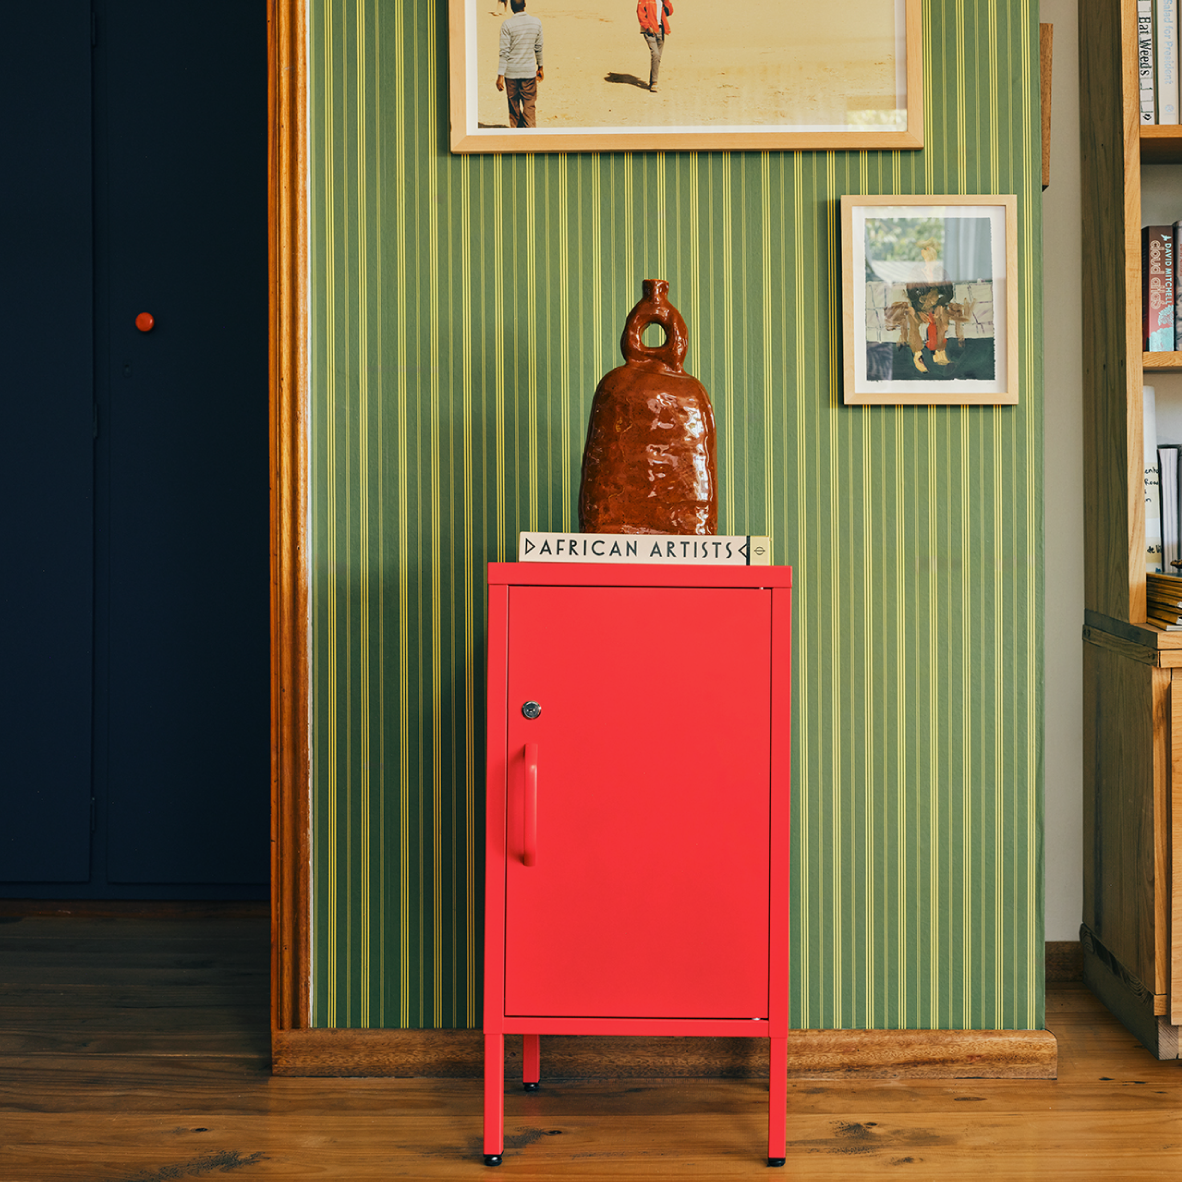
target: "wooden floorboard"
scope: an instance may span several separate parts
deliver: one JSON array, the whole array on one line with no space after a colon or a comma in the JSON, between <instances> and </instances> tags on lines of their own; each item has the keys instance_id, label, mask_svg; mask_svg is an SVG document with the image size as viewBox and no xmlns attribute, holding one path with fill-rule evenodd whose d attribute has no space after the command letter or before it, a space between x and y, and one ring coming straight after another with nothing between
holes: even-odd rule
<instances>
[{"instance_id":1,"label":"wooden floorboard","mask_svg":"<svg viewBox=\"0 0 1182 1182\"><path fill-rule=\"evenodd\" d=\"M1077 982L1058 983L1048 993L1047 1024L1059 1041L1059 1080L799 1080L789 1085L788 1168L769 1174L765 1163L766 1088L760 1081L696 1079L546 1082L537 1094L507 1089L505 1165L493 1174L480 1161L481 1087L476 1080L276 1078L269 1073L266 920L32 918L0 925L0 1182L158 1182L225 1177L343 1182L389 1179L737 1178L832 1179L1119 1179L1123 1182L1159 1182L1182 1175L1182 1062L1158 1062Z\"/></svg>"}]
</instances>

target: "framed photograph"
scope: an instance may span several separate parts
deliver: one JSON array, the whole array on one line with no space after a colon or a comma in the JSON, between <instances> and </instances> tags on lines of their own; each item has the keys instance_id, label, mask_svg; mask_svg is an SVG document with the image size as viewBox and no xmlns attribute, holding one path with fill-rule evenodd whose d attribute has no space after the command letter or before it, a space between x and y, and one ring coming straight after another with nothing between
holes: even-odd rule
<instances>
[{"instance_id":1,"label":"framed photograph","mask_svg":"<svg viewBox=\"0 0 1182 1182\"><path fill-rule=\"evenodd\" d=\"M449 0L451 151L458 153L485 153L668 150L918 149L923 147L921 0L835 0L827 4L799 4L778 0L749 0L736 12L690 0L610 0L593 4L574 0Z\"/></svg>"},{"instance_id":2,"label":"framed photograph","mask_svg":"<svg viewBox=\"0 0 1182 1182\"><path fill-rule=\"evenodd\" d=\"M842 279L844 342L844 403L849 404L919 405L926 404L1017 404L1018 396L1016 196L913 196L881 195L842 197Z\"/></svg>"}]
</instances>

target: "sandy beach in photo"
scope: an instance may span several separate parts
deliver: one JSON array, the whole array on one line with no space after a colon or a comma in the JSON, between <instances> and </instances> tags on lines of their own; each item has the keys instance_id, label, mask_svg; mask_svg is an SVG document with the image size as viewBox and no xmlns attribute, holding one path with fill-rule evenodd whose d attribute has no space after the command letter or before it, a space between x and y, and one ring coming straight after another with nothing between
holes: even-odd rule
<instances>
[{"instance_id":1,"label":"sandy beach in photo","mask_svg":"<svg viewBox=\"0 0 1182 1182\"><path fill-rule=\"evenodd\" d=\"M839 5L773 0L749 0L741 7L677 0L664 50L658 93L648 92L650 53L639 31L635 0L585 0L581 5L563 0L528 0L527 11L543 24L545 77L538 87L538 128L846 125L851 122L880 127L894 109L896 89L895 5L888 0L845 0ZM469 0L469 13L476 26L478 118L481 127L508 127L506 98L495 89L502 10L496 0Z\"/></svg>"}]
</instances>

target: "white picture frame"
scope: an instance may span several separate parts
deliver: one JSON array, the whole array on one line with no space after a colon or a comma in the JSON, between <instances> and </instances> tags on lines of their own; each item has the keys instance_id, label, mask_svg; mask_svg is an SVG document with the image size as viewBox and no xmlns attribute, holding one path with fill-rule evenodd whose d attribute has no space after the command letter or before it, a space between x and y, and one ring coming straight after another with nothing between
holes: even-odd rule
<instances>
[{"instance_id":1,"label":"white picture frame","mask_svg":"<svg viewBox=\"0 0 1182 1182\"><path fill-rule=\"evenodd\" d=\"M1014 195L853 195L841 198L844 365L843 401L848 405L1012 405L1018 403L1017 201Z\"/></svg>"}]
</instances>

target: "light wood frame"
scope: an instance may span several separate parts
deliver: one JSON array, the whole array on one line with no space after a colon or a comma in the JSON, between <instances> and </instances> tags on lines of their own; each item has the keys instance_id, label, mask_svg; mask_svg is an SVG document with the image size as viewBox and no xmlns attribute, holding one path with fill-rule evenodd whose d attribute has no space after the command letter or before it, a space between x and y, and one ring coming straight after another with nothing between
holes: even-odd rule
<instances>
[{"instance_id":1,"label":"light wood frame","mask_svg":"<svg viewBox=\"0 0 1182 1182\"><path fill-rule=\"evenodd\" d=\"M848 195L841 198L841 257L844 351L844 402L848 405L1010 405L1019 402L1017 204L1015 195L886 195ZM897 208L915 212L902 215L920 217L950 207L1000 211L1004 226L1005 276L992 276L996 308L999 284L1003 283L1004 328L999 338L1004 344L1004 358L998 359L995 389L988 388L992 383L971 379L935 381L917 378L913 383L900 380L873 382L860 375L858 361L865 358L866 330L864 313L859 317L858 291L865 291L863 242L854 232L855 210Z\"/></svg>"},{"instance_id":2,"label":"light wood frame","mask_svg":"<svg viewBox=\"0 0 1182 1182\"><path fill-rule=\"evenodd\" d=\"M922 43L922 0L905 0L905 72L907 92L907 129L903 131L876 131L869 129L841 132L811 132L776 129L773 125L756 131L720 127L717 131L671 127L667 130L549 131L542 129L475 133L467 123L470 86L482 84L469 77L467 57L468 11L470 0L449 0L450 96L450 146L453 153L524 153L625 151L734 150L857 150L922 149L924 142ZM490 85L493 66L484 71L474 68L473 73ZM833 21L841 22L840 2L835 7Z\"/></svg>"}]
</instances>

